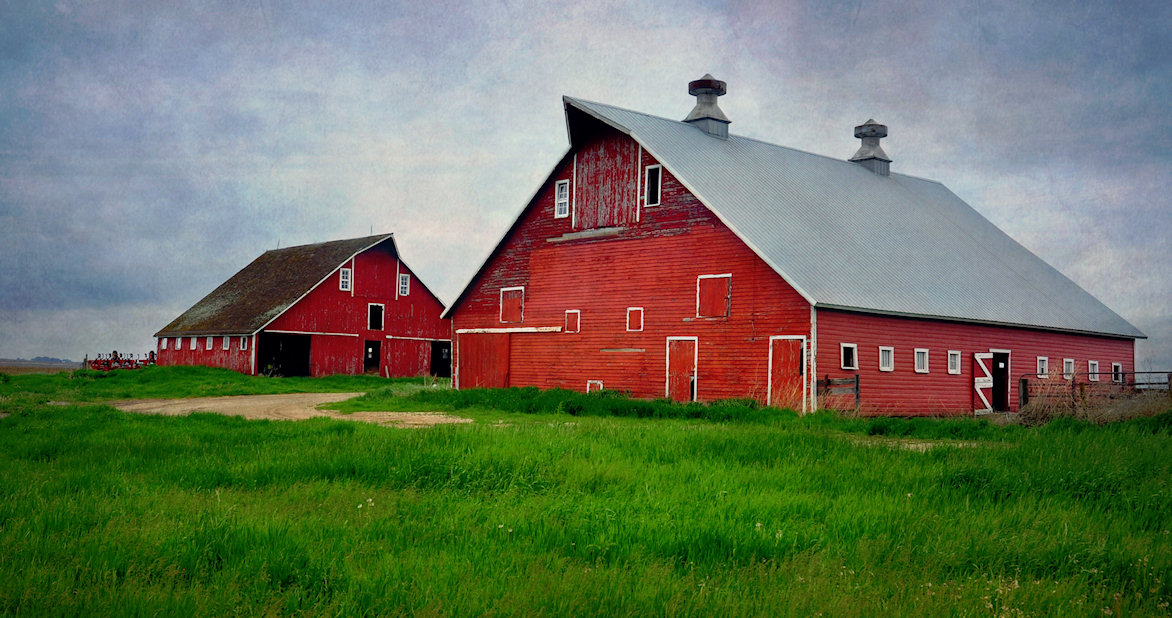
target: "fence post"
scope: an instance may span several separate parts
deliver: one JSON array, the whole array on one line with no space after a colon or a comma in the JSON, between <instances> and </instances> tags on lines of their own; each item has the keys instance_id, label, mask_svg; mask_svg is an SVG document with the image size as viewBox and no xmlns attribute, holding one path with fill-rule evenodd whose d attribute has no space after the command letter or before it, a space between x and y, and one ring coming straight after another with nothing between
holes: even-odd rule
<instances>
[{"instance_id":1,"label":"fence post","mask_svg":"<svg viewBox=\"0 0 1172 618\"><path fill-rule=\"evenodd\" d=\"M854 382L855 408L855 413L857 417L861 411L860 386L860 376L856 373L854 377L855 378ZM1170 374L1170 385L1172 385L1172 374Z\"/></svg>"},{"instance_id":2,"label":"fence post","mask_svg":"<svg viewBox=\"0 0 1172 618\"><path fill-rule=\"evenodd\" d=\"M1172 372L1169 372L1168 377L1168 382L1169 390L1168 388L1169 399L1172 400Z\"/></svg>"},{"instance_id":3,"label":"fence post","mask_svg":"<svg viewBox=\"0 0 1172 618\"><path fill-rule=\"evenodd\" d=\"M1019 379L1019 410L1027 405L1029 401L1028 383L1028 379L1024 376Z\"/></svg>"}]
</instances>

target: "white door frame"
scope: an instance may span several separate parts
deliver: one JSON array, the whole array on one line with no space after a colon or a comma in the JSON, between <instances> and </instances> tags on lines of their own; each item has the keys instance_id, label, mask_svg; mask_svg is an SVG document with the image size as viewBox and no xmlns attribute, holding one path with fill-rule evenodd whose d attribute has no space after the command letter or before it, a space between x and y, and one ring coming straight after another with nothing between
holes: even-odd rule
<instances>
[{"instance_id":1,"label":"white door frame","mask_svg":"<svg viewBox=\"0 0 1172 618\"><path fill-rule=\"evenodd\" d=\"M801 362L803 370L802 397L802 413L806 413L807 403L807 393L809 389L809 380L810 372L807 366L808 361L807 348L807 339L805 335L777 335L769 337L768 368L767 405L772 405L772 370L773 344L775 340L800 340L802 357Z\"/></svg>"},{"instance_id":2,"label":"white door frame","mask_svg":"<svg viewBox=\"0 0 1172 618\"><path fill-rule=\"evenodd\" d=\"M992 406L988 396L982 391L987 388L991 397L992 393L993 380L990 367L985 361L991 362L993 357L992 351L985 353L973 353L973 387L976 394L980 401L984 406L983 408L978 408L974 405L974 414L979 415L992 413Z\"/></svg>"},{"instance_id":3,"label":"white door frame","mask_svg":"<svg viewBox=\"0 0 1172 618\"><path fill-rule=\"evenodd\" d=\"M693 373L692 382L693 389L691 401L698 401L698 336L670 336L666 338L665 351L665 398L670 398L670 344L673 340L678 341L692 341L695 345L694 346Z\"/></svg>"}]
</instances>

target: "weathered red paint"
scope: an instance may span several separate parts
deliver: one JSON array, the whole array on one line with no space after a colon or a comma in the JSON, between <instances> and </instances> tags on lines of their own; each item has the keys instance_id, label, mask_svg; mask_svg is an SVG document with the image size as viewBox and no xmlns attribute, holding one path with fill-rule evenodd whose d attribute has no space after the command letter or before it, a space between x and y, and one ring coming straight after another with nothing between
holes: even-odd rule
<instances>
[{"instance_id":1,"label":"weathered red paint","mask_svg":"<svg viewBox=\"0 0 1172 618\"><path fill-rule=\"evenodd\" d=\"M771 374L769 404L776 406L802 411L806 392L806 384L805 343L803 339L787 338L776 338L771 341L770 349L771 353L770 370Z\"/></svg>"},{"instance_id":2,"label":"weathered red paint","mask_svg":"<svg viewBox=\"0 0 1172 618\"><path fill-rule=\"evenodd\" d=\"M696 341L692 339L668 339L668 359L666 396L670 399L681 402L693 401L695 397L697 376L696 371L696 356L697 350Z\"/></svg>"}]
</instances>

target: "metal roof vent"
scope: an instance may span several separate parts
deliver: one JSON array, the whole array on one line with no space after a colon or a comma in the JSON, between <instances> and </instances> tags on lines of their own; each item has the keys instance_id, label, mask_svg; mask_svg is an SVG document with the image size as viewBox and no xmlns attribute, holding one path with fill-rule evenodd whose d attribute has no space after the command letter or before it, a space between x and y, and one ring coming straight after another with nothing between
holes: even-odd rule
<instances>
[{"instance_id":1,"label":"metal roof vent","mask_svg":"<svg viewBox=\"0 0 1172 618\"><path fill-rule=\"evenodd\" d=\"M862 145L850 160L863 166L877 174L885 176L889 175L889 165L891 160L880 146L880 139L887 136L887 126L877 123L874 119L870 119L863 124L855 127L854 136L862 139Z\"/></svg>"},{"instance_id":2,"label":"metal roof vent","mask_svg":"<svg viewBox=\"0 0 1172 618\"><path fill-rule=\"evenodd\" d=\"M701 79L689 82L689 94L697 97L697 103L693 109L683 121L696 126L709 135L723 139L728 139L728 126L731 122L719 107L717 103L717 97L724 95L726 91L726 82L716 79L710 74L705 74Z\"/></svg>"}]
</instances>

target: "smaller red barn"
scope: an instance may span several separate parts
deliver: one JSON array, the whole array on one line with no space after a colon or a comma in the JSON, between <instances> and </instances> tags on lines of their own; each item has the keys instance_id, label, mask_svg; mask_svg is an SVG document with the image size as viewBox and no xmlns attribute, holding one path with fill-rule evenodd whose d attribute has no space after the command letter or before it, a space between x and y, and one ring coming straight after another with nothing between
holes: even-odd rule
<instances>
[{"instance_id":1,"label":"smaller red barn","mask_svg":"<svg viewBox=\"0 0 1172 618\"><path fill-rule=\"evenodd\" d=\"M263 254L155 334L159 365L198 365L223 367L249 374L265 373L292 376L375 373L383 376L450 375L450 321L441 317L444 306L401 259L391 234L275 249Z\"/></svg>"}]
</instances>

